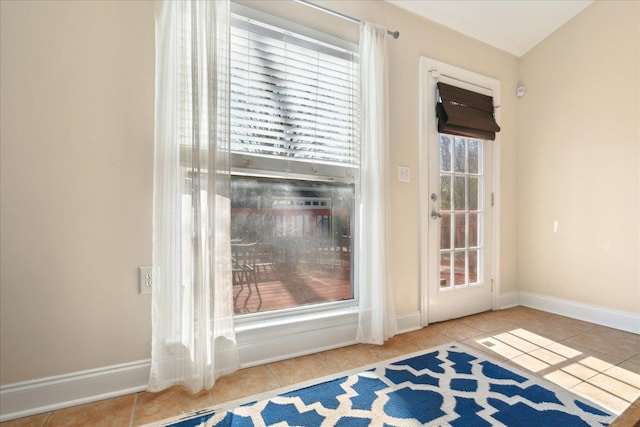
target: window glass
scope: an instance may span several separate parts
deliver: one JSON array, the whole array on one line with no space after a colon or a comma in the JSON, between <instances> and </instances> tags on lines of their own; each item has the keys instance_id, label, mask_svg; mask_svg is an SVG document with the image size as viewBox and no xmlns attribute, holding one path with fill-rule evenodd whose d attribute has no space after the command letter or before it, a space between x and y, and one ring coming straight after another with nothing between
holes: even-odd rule
<instances>
[{"instance_id":1,"label":"window glass","mask_svg":"<svg viewBox=\"0 0 640 427\"><path fill-rule=\"evenodd\" d=\"M274 25L234 14L231 21L231 145L232 161L231 194L232 202L231 219L234 301L236 314L263 312L353 299L352 264L353 207L359 154L358 115L358 57L354 51Z\"/></svg>"},{"instance_id":2,"label":"window glass","mask_svg":"<svg viewBox=\"0 0 640 427\"><path fill-rule=\"evenodd\" d=\"M345 185L329 185L278 179L272 179L235 177L232 181L232 205L231 216L232 249L255 243L254 283L241 283L245 277L237 277L234 286L237 313L267 311L349 299L353 297L351 282L351 251L353 187ZM249 285L258 286L258 292Z\"/></svg>"}]
</instances>

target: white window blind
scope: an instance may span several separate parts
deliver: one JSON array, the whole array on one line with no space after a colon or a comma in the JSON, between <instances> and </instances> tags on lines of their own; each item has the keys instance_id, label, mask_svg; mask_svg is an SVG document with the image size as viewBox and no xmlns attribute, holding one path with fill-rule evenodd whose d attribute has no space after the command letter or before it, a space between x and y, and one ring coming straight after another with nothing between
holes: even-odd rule
<instances>
[{"instance_id":1,"label":"white window blind","mask_svg":"<svg viewBox=\"0 0 640 427\"><path fill-rule=\"evenodd\" d=\"M272 170L324 176L332 178L348 178L351 174L350 170L357 166L359 154L358 121L358 62L357 53L341 47L335 46L289 31L237 15L231 16L231 148L234 167L262 170Z\"/></svg>"}]
</instances>

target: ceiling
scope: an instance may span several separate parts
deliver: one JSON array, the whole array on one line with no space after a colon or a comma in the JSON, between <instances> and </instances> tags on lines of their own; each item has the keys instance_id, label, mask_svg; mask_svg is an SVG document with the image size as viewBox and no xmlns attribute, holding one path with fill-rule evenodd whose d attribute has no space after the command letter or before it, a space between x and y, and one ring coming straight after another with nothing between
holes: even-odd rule
<instances>
[{"instance_id":1,"label":"ceiling","mask_svg":"<svg viewBox=\"0 0 640 427\"><path fill-rule=\"evenodd\" d=\"M594 0L432 0L386 0L400 7L519 57L524 54L589 5ZM401 32L402 28L392 28Z\"/></svg>"}]
</instances>

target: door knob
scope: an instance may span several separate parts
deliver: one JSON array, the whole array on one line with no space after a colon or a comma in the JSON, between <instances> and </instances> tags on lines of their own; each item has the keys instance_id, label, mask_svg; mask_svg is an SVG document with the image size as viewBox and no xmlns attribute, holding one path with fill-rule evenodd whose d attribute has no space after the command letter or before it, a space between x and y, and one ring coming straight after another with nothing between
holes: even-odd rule
<instances>
[{"instance_id":1,"label":"door knob","mask_svg":"<svg viewBox=\"0 0 640 427\"><path fill-rule=\"evenodd\" d=\"M437 219L441 218L441 213L439 212L434 211L436 210L432 210L431 215L432 219Z\"/></svg>"}]
</instances>

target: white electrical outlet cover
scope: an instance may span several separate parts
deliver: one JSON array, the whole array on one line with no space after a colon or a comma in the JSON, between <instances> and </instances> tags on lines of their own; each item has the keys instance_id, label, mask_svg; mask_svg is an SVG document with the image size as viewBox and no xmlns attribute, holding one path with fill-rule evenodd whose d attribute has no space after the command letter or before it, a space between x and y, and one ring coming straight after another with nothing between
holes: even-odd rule
<instances>
[{"instance_id":1,"label":"white electrical outlet cover","mask_svg":"<svg viewBox=\"0 0 640 427\"><path fill-rule=\"evenodd\" d=\"M139 267L139 293L143 294L144 293L151 293L152 291L153 278L152 275L152 266L147 266L145 267Z\"/></svg>"}]
</instances>

